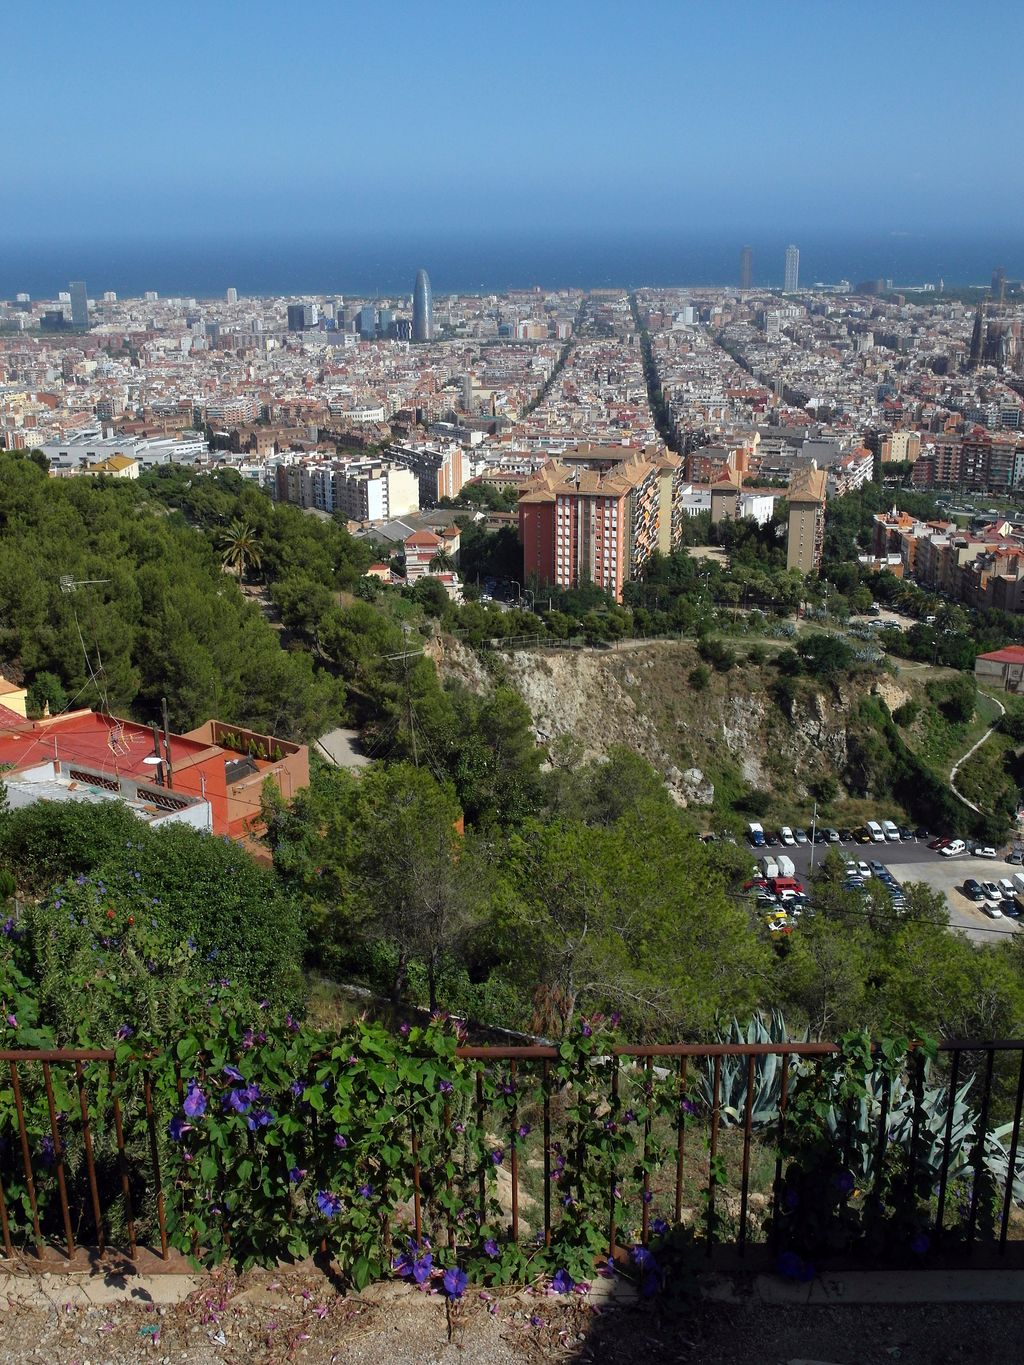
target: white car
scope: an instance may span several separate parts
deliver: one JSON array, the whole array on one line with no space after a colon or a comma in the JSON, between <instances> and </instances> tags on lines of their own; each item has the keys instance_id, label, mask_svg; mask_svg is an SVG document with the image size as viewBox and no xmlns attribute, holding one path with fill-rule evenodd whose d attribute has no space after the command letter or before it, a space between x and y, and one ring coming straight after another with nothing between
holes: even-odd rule
<instances>
[{"instance_id":1,"label":"white car","mask_svg":"<svg viewBox=\"0 0 1024 1365\"><path fill-rule=\"evenodd\" d=\"M958 856L966 851L966 843L960 839L955 839L939 850L941 856L948 857Z\"/></svg>"},{"instance_id":2,"label":"white car","mask_svg":"<svg viewBox=\"0 0 1024 1365\"><path fill-rule=\"evenodd\" d=\"M1016 888L1013 882L1009 877L999 878L997 884L1003 897L1011 899L1016 895Z\"/></svg>"},{"instance_id":3,"label":"white car","mask_svg":"<svg viewBox=\"0 0 1024 1365\"><path fill-rule=\"evenodd\" d=\"M981 882L982 889L984 893L986 901L998 905L1003 898L1003 895L999 887L995 882L989 881Z\"/></svg>"},{"instance_id":4,"label":"white car","mask_svg":"<svg viewBox=\"0 0 1024 1365\"><path fill-rule=\"evenodd\" d=\"M868 880L872 875L871 870L867 862L862 860L857 862L856 866L858 874L863 878Z\"/></svg>"},{"instance_id":5,"label":"white car","mask_svg":"<svg viewBox=\"0 0 1024 1365\"><path fill-rule=\"evenodd\" d=\"M993 859L997 857L995 848L991 846L979 846L975 847L973 851L975 856L983 857Z\"/></svg>"},{"instance_id":6,"label":"white car","mask_svg":"<svg viewBox=\"0 0 1024 1365\"><path fill-rule=\"evenodd\" d=\"M999 905L987 900L980 908L990 918L1003 918L1002 911Z\"/></svg>"},{"instance_id":7,"label":"white car","mask_svg":"<svg viewBox=\"0 0 1024 1365\"><path fill-rule=\"evenodd\" d=\"M791 828L787 826L781 827L779 836L783 845L792 846L796 844L796 840Z\"/></svg>"}]
</instances>

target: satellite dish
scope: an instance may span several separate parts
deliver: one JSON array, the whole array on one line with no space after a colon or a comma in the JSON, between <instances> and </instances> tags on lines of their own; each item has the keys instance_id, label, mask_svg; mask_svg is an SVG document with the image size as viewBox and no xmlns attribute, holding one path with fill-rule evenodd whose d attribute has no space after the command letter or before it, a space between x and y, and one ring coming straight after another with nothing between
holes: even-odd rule
<instances>
[{"instance_id":1,"label":"satellite dish","mask_svg":"<svg viewBox=\"0 0 1024 1365\"><path fill-rule=\"evenodd\" d=\"M154 755L145 756L141 761L145 764L150 765L159 765L164 761L161 757Z\"/></svg>"}]
</instances>

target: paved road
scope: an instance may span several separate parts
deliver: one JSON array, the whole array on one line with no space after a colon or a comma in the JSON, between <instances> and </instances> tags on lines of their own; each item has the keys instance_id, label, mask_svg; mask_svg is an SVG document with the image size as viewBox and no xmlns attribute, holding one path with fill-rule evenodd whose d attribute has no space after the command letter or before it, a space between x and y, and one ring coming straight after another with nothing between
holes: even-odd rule
<instances>
[{"instance_id":1,"label":"paved road","mask_svg":"<svg viewBox=\"0 0 1024 1365\"><path fill-rule=\"evenodd\" d=\"M1017 922L1004 919L991 920L962 894L964 879L973 877L980 881L998 879L1024 869L1009 866L1003 859L987 859L965 856L946 858L928 848L926 842L909 841L897 843L832 845L842 853L868 862L878 861L889 867L900 882L922 882L945 895L952 926L962 930L977 943L989 943L1018 932ZM798 878L809 880L811 846L774 849L763 850L769 854L783 852L792 858ZM814 848L815 863L819 865L829 846L817 844ZM756 857L762 850L750 850Z\"/></svg>"}]
</instances>

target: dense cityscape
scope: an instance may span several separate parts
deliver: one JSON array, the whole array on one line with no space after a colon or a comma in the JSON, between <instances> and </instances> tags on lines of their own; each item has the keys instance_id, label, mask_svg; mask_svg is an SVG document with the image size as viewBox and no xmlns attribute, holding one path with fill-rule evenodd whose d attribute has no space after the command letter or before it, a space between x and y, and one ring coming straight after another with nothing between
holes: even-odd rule
<instances>
[{"instance_id":1,"label":"dense cityscape","mask_svg":"<svg viewBox=\"0 0 1024 1365\"><path fill-rule=\"evenodd\" d=\"M1013 61L1024 37L1020 6L698 3L414 4L83 5L48 0L5 13L4 209L0 217L0 1365L539 1365L935 1365L1019 1361L1024 1250L1024 207Z\"/></svg>"}]
</instances>

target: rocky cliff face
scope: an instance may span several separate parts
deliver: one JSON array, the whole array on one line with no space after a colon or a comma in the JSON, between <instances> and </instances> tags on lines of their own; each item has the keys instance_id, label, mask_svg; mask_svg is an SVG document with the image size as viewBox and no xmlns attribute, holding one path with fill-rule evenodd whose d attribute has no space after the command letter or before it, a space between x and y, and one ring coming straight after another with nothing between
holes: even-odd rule
<instances>
[{"instance_id":1,"label":"rocky cliff face","mask_svg":"<svg viewBox=\"0 0 1024 1365\"><path fill-rule=\"evenodd\" d=\"M745 664L725 674L712 673L707 690L693 690L688 675L699 661L693 642L659 641L604 650L543 650L500 653L489 670L472 651L445 639L433 652L442 676L478 691L489 689L499 677L518 690L531 711L539 743L550 743L562 735L574 736L588 758L603 756L612 745L624 744L641 754L663 775L675 798L683 805L710 805L716 781L739 781L767 791L803 795L808 783L826 774L840 781L847 762L846 717L857 694L802 688L787 714L768 691L776 671ZM874 684L892 708L910 695L889 678Z\"/></svg>"}]
</instances>

